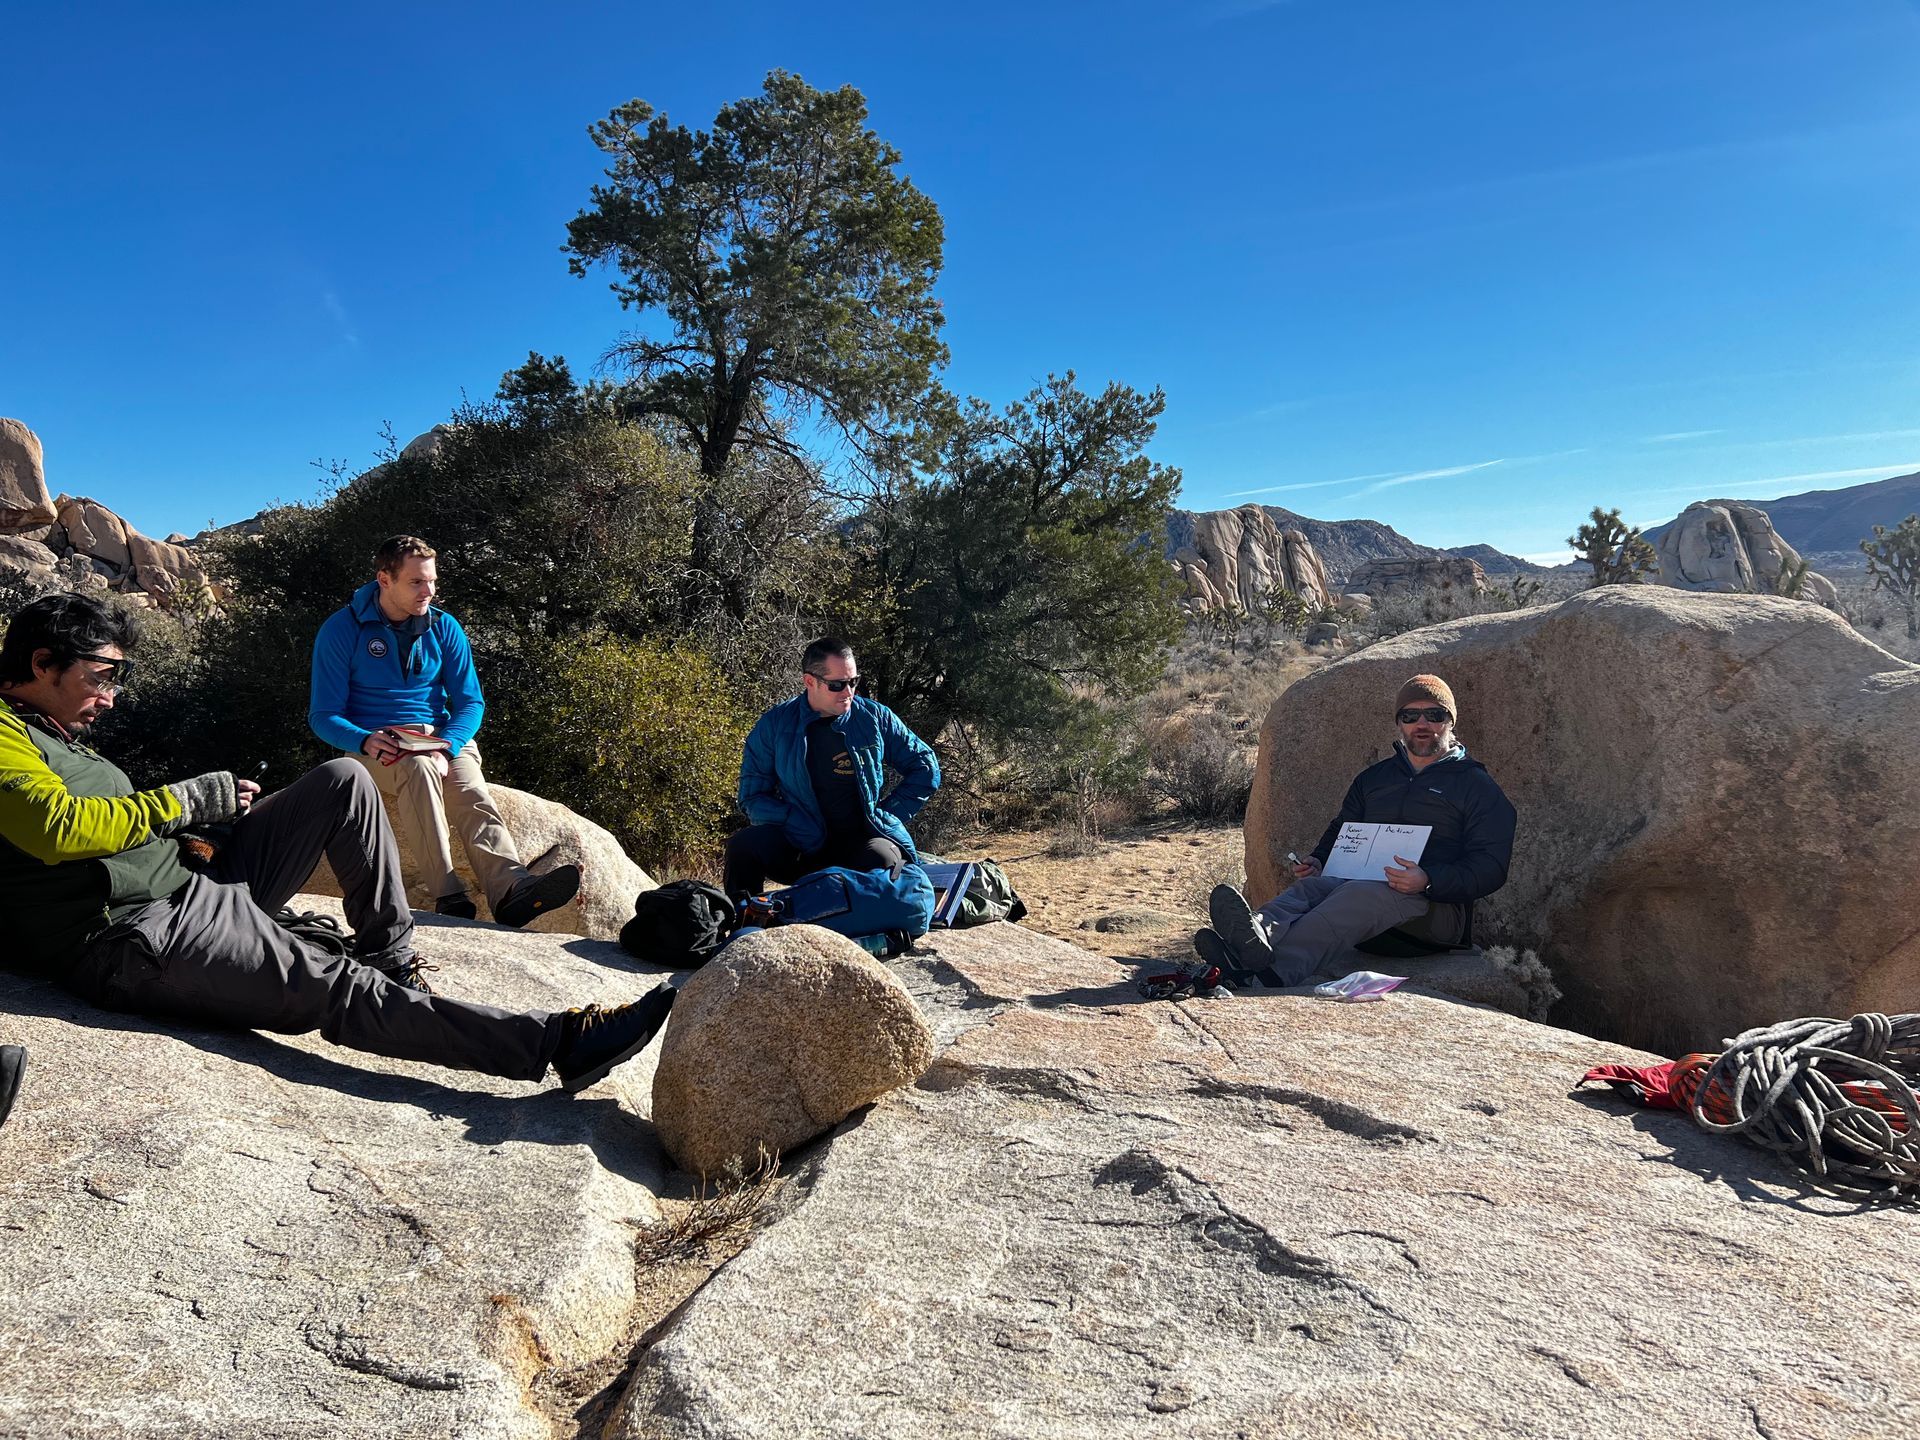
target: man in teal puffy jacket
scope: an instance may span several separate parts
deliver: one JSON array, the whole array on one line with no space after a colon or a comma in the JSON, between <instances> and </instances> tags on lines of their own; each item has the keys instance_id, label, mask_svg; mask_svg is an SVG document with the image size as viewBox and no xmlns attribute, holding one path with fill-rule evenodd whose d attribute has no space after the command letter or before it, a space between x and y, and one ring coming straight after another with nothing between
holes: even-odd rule
<instances>
[{"instance_id":1,"label":"man in teal puffy jacket","mask_svg":"<svg viewBox=\"0 0 1920 1440\"><path fill-rule=\"evenodd\" d=\"M726 841L724 886L735 897L759 893L770 879L788 882L829 865L862 870L897 869L917 854L906 825L940 785L939 765L933 751L887 707L857 694L861 680L853 651L846 641L826 636L809 644L802 656L802 694L762 714L746 739L738 800L750 823ZM899 773L895 787L882 798L887 767Z\"/></svg>"}]
</instances>

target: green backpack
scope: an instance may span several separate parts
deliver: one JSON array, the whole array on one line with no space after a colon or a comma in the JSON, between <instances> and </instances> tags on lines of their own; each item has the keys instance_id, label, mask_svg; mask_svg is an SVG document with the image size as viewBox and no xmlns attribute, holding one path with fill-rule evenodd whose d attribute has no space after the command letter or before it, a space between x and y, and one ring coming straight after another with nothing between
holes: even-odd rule
<instances>
[{"instance_id":1,"label":"green backpack","mask_svg":"<svg viewBox=\"0 0 1920 1440\"><path fill-rule=\"evenodd\" d=\"M960 915L952 921L954 929L1000 921L1017 922L1028 914L1027 909L1002 867L992 860L973 861L973 873L962 901Z\"/></svg>"}]
</instances>

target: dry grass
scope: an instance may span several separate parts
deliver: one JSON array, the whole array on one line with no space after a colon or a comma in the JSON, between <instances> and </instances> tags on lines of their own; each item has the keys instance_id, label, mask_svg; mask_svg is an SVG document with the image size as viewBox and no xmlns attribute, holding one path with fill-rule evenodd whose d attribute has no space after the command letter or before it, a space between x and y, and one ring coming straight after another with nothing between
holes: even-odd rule
<instances>
[{"instance_id":1,"label":"dry grass","mask_svg":"<svg viewBox=\"0 0 1920 1440\"><path fill-rule=\"evenodd\" d=\"M735 1161L724 1178L711 1186L703 1181L692 1197L684 1202L663 1201L677 1211L660 1221L639 1228L635 1249L636 1261L642 1265L655 1265L671 1260L705 1258L718 1248L736 1249L749 1237L780 1184L778 1156L767 1156L750 1172Z\"/></svg>"}]
</instances>

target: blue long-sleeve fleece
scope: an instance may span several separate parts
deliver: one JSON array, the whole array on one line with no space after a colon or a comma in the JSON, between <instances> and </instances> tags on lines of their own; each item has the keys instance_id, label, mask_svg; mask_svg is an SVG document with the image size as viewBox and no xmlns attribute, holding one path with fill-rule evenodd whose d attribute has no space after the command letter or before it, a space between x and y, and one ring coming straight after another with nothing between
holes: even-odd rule
<instances>
[{"instance_id":1,"label":"blue long-sleeve fleece","mask_svg":"<svg viewBox=\"0 0 1920 1440\"><path fill-rule=\"evenodd\" d=\"M430 624L407 656L405 642L392 630L379 606L377 582L368 583L322 624L315 640L311 670L309 722L314 733L325 742L347 753L359 753L372 730L388 725L429 725L449 742L456 757L479 730L486 709L467 637L458 622L442 609L432 609Z\"/></svg>"}]
</instances>

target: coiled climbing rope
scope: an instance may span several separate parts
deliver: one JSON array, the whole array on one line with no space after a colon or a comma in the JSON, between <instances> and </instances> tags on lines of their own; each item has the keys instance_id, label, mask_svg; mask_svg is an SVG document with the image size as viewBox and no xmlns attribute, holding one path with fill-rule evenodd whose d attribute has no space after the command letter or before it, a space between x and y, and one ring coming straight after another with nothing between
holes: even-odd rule
<instances>
[{"instance_id":1,"label":"coiled climbing rope","mask_svg":"<svg viewBox=\"0 0 1920 1440\"><path fill-rule=\"evenodd\" d=\"M1920 1201L1920 1105L1914 1090L1920 1079L1920 1014L1865 1013L1846 1021L1812 1017L1749 1030L1735 1038L1717 1058L1689 1057L1675 1072L1675 1083L1696 1123L1714 1133L1737 1134L1780 1154L1808 1175L1816 1186L1835 1194L1862 1199Z\"/></svg>"}]
</instances>

